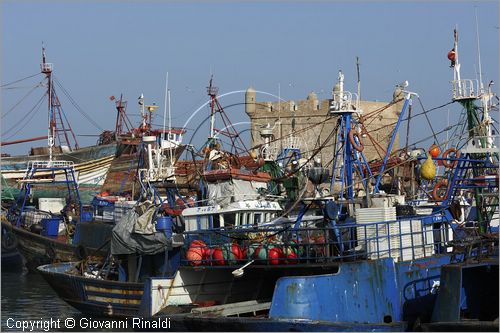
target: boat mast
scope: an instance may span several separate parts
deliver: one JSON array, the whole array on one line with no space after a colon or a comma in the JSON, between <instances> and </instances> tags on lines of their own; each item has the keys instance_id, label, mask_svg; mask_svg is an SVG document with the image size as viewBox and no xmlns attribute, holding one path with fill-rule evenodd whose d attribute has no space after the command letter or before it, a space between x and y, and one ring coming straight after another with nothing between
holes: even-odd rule
<instances>
[{"instance_id":1,"label":"boat mast","mask_svg":"<svg viewBox=\"0 0 500 333\"><path fill-rule=\"evenodd\" d=\"M45 49L42 45L42 60L41 69L42 73L46 75L47 83L48 105L48 134L49 160L49 164L52 160L53 150L55 135L55 121L53 120L52 101L52 73L53 65L50 63L46 63Z\"/></svg>"},{"instance_id":2,"label":"boat mast","mask_svg":"<svg viewBox=\"0 0 500 333\"><path fill-rule=\"evenodd\" d=\"M210 136L210 140L213 140L215 136L215 117L216 97L218 92L218 88L212 85L213 77L212 75L209 82L209 86L207 88L207 92L210 98L210 107L211 111L210 116Z\"/></svg>"},{"instance_id":3,"label":"boat mast","mask_svg":"<svg viewBox=\"0 0 500 333\"><path fill-rule=\"evenodd\" d=\"M60 102L54 88L52 73L54 64L46 62L45 48L42 45L42 57L41 72L46 75L47 83L48 109L48 135L49 159L52 160L53 149L56 137L61 147L66 146L71 151L72 149L67 132L70 132L74 141L74 149L78 149L79 147L74 133L69 123L63 114ZM66 120L67 126L64 125Z\"/></svg>"},{"instance_id":4,"label":"boat mast","mask_svg":"<svg viewBox=\"0 0 500 333\"><path fill-rule=\"evenodd\" d=\"M457 30L455 27L454 32L454 48L447 54L452 63L451 65L454 69L453 94L453 100L458 102L465 108L467 115L468 137L469 139L466 147L461 151L469 155L474 159L481 159L485 157L497 163L498 159L498 153L493 143L493 139L491 133L491 120L488 113L489 101L492 96L490 83L487 94L484 89L477 81L464 79L460 79L460 64L458 61L458 41ZM484 190L478 186L473 189L477 213L477 217L480 228L480 232L485 233L490 213L487 212L488 207L485 203L486 199L483 195ZM486 174L488 170L482 164L472 168L472 174L475 179ZM482 121L478 111L482 109L474 103L479 99L483 110L483 116Z\"/></svg>"}]
</instances>

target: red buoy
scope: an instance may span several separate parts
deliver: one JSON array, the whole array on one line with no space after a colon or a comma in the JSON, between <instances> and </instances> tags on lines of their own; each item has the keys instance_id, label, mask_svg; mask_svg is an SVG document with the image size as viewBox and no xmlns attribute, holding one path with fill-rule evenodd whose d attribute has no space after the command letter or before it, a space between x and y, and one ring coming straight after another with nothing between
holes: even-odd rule
<instances>
[{"instance_id":1,"label":"red buoy","mask_svg":"<svg viewBox=\"0 0 500 333\"><path fill-rule=\"evenodd\" d=\"M271 249L270 248L268 256L270 264L272 265L276 265L280 264L280 259L284 257L283 251L278 247L275 247Z\"/></svg>"},{"instance_id":2,"label":"red buoy","mask_svg":"<svg viewBox=\"0 0 500 333\"><path fill-rule=\"evenodd\" d=\"M223 253L221 249L217 247L211 250L210 251L210 256L212 260L212 265L219 266L223 266L225 263Z\"/></svg>"},{"instance_id":3,"label":"red buoy","mask_svg":"<svg viewBox=\"0 0 500 333\"><path fill-rule=\"evenodd\" d=\"M202 264L203 254L203 250L200 248L190 247L187 252L186 255L186 257L190 264L194 266L198 266Z\"/></svg>"},{"instance_id":4,"label":"red buoy","mask_svg":"<svg viewBox=\"0 0 500 333\"><path fill-rule=\"evenodd\" d=\"M432 157L433 158L437 158L439 155L441 151L440 152L439 146L435 145L437 144L432 144L429 149L429 152Z\"/></svg>"},{"instance_id":5,"label":"red buoy","mask_svg":"<svg viewBox=\"0 0 500 333\"><path fill-rule=\"evenodd\" d=\"M453 49L449 51L447 56L450 61L454 62L456 58L456 53L454 49Z\"/></svg>"}]
</instances>

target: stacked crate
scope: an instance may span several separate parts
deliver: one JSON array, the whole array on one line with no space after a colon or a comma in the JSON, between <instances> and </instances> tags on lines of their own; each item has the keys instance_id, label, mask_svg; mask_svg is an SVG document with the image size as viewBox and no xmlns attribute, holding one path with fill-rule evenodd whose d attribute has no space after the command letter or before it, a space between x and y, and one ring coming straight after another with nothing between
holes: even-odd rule
<instances>
[{"instance_id":1,"label":"stacked crate","mask_svg":"<svg viewBox=\"0 0 500 333\"><path fill-rule=\"evenodd\" d=\"M388 222L357 228L358 245L361 245L367 252L369 259L385 258L391 257L398 261L403 261L421 258L425 256L430 256L433 252L433 234L432 225L423 226L421 219L408 219L396 220L396 209L393 207L381 207L377 208L365 208L356 210L356 223L359 225L378 222Z\"/></svg>"}]
</instances>

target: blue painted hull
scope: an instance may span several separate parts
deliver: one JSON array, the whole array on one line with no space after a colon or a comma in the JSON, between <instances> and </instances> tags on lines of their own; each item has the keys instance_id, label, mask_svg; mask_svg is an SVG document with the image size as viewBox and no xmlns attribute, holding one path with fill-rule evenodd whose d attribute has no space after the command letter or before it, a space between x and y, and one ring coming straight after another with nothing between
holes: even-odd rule
<instances>
[{"instance_id":1,"label":"blue painted hull","mask_svg":"<svg viewBox=\"0 0 500 333\"><path fill-rule=\"evenodd\" d=\"M243 317L196 317L189 315L170 315L171 329L178 331L231 331L262 332L266 331L275 332L288 332L292 331L305 332L323 332L327 331L332 332L400 332L406 330L406 323L376 324L371 324L342 322L338 323L316 321L304 320L281 320L265 318Z\"/></svg>"}]
</instances>

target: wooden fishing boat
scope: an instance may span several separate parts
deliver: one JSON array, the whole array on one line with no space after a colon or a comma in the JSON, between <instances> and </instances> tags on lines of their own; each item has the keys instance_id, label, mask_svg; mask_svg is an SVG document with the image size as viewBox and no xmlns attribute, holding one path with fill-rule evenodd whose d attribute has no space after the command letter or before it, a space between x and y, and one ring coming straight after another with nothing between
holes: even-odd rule
<instances>
[{"instance_id":1,"label":"wooden fishing boat","mask_svg":"<svg viewBox=\"0 0 500 333\"><path fill-rule=\"evenodd\" d=\"M139 312L139 307L143 292L143 283L138 283L122 282L82 276L77 268L81 262L67 262L63 263L45 265L38 267L38 271L56 292L60 298L84 313L96 316L109 316L123 318L137 316Z\"/></svg>"},{"instance_id":2,"label":"wooden fishing boat","mask_svg":"<svg viewBox=\"0 0 500 333\"><path fill-rule=\"evenodd\" d=\"M7 185L13 188L21 188L19 183L25 176L30 162L49 159L55 161L61 160L74 162L75 177L85 202L89 202L99 191L104 182L106 176L116 152L116 143L112 141L101 141L95 145L87 147L79 147L76 138L64 112L59 98L55 88L55 83L53 79L53 64L46 62L45 50L43 47L42 54L41 72L45 77L47 90L46 94L48 103L48 135L29 139L25 139L6 142L2 140L1 145L4 146L46 139L49 146L31 148L29 155L13 156L3 155L0 164L0 172ZM33 194L33 198L44 197L60 197L60 188L49 186L45 188L40 187L38 192ZM15 200L20 193L13 192Z\"/></svg>"}]
</instances>

